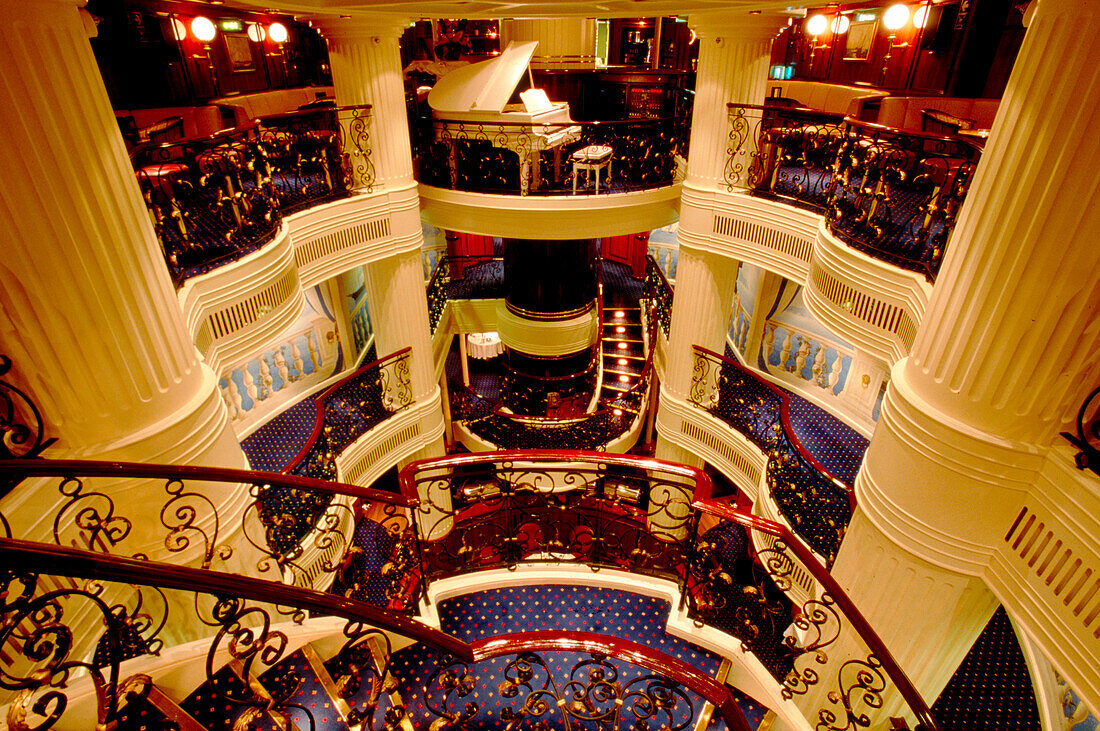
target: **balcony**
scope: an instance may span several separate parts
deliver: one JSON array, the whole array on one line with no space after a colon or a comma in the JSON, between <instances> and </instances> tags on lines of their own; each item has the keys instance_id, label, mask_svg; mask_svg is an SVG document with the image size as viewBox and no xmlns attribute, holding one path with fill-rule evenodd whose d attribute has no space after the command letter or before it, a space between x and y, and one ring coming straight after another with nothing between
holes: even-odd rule
<instances>
[{"instance_id":1,"label":"balcony","mask_svg":"<svg viewBox=\"0 0 1100 731\"><path fill-rule=\"evenodd\" d=\"M981 154L981 143L973 139L899 130L830 113L798 108L729 104L730 131L724 180L730 189L745 188L751 195L785 203L823 215L829 232L861 253L934 280Z\"/></svg>"},{"instance_id":2,"label":"balcony","mask_svg":"<svg viewBox=\"0 0 1100 731\"><path fill-rule=\"evenodd\" d=\"M252 123L199 138L160 144L147 143L131 149L131 158L173 281L177 283L237 260L273 241L283 217L310 207L348 197L356 190L369 191L373 180L369 136L370 105L360 105L293 112L264 117Z\"/></svg>"}]
</instances>

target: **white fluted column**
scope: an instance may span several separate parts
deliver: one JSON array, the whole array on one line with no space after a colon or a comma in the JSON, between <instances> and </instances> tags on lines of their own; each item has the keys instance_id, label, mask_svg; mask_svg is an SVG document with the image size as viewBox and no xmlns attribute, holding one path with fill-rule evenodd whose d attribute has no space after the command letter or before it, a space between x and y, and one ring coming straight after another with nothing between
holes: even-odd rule
<instances>
[{"instance_id":1,"label":"white fluted column","mask_svg":"<svg viewBox=\"0 0 1100 731\"><path fill-rule=\"evenodd\" d=\"M663 381L660 386L661 400L686 401L690 392L694 366L694 346L698 345L719 353L724 352L727 332L733 306L738 262L733 260L687 246L682 235L666 367ZM697 456L688 462L683 450L663 436L679 430L679 419L662 418L669 412L659 408L657 422L658 436L655 455L660 458L698 466L702 463Z\"/></svg>"},{"instance_id":2,"label":"white fluted column","mask_svg":"<svg viewBox=\"0 0 1100 731\"><path fill-rule=\"evenodd\" d=\"M0 3L0 65L5 81L0 87L0 177L0 223L5 233L0 312L4 351L16 361L15 383L29 392L41 409L51 435L59 437L57 456L214 463L229 466L246 465L211 371L201 364L191 339L88 40L91 18L85 23L75 1L52 0L32 3L8 0Z\"/></svg>"},{"instance_id":3,"label":"white fluted column","mask_svg":"<svg viewBox=\"0 0 1100 731\"><path fill-rule=\"evenodd\" d=\"M596 22L594 18L530 18L526 19L505 19L500 22L501 44L502 49L510 42L538 41L539 45L530 65L536 70L595 69L596 31Z\"/></svg>"},{"instance_id":4,"label":"white fluted column","mask_svg":"<svg viewBox=\"0 0 1100 731\"><path fill-rule=\"evenodd\" d=\"M88 40L96 25L75 0L1 0L0 13L0 223L4 233L0 294L0 340L15 366L7 378L38 403L48 436L59 438L49 457L247 467L211 369L199 361ZM104 550L179 564L194 564L202 559L201 531L218 545L235 548L228 561L215 559L215 568L257 575L257 557L241 537L241 513L252 498L240 486L187 481L183 492L205 497L182 500L195 508L193 530L181 530L168 549L169 522L183 523L183 513L161 514L170 497L162 480L86 478L85 491L98 493L95 506L63 507L70 499L59 492L60 477L25 481L4 497L2 508L16 537L52 542L53 516L60 514L60 543L76 540L78 507L110 519L110 539L99 538ZM194 614L193 599L182 592L169 592L171 626L161 639L190 639L210 633ZM77 640L74 656L82 656L102 627L102 618L76 612L65 617ZM108 600L125 602L128 590L115 583L104 590Z\"/></svg>"},{"instance_id":5,"label":"white fluted column","mask_svg":"<svg viewBox=\"0 0 1100 731\"><path fill-rule=\"evenodd\" d=\"M1045 453L1065 420L1100 379L1100 249L1094 240L1100 227L1100 189L1095 171L1100 142L1095 130L1100 106L1100 40L1080 29L1095 27L1100 18L1098 4L1063 0L1042 0L1026 36L910 356L895 365L877 429L855 485L860 506L834 566L834 575L847 587L927 699L937 695L996 605L979 580L1036 480ZM899 596L900 602L878 602L883 594Z\"/></svg>"},{"instance_id":6,"label":"white fluted column","mask_svg":"<svg viewBox=\"0 0 1100 731\"><path fill-rule=\"evenodd\" d=\"M787 20L779 16L741 12L719 15L693 15L689 20L699 39L700 47L692 122L690 151L685 186L707 189L725 189L724 175L729 141L728 103L763 104L772 42Z\"/></svg>"},{"instance_id":7,"label":"white fluted column","mask_svg":"<svg viewBox=\"0 0 1100 731\"><path fill-rule=\"evenodd\" d=\"M414 185L410 143L399 49L399 40L408 23L404 18L373 18L369 20L342 18L323 18L310 21L326 40L337 102L341 106L371 104L370 144L375 188L396 189Z\"/></svg>"},{"instance_id":8,"label":"white fluted column","mask_svg":"<svg viewBox=\"0 0 1100 731\"><path fill-rule=\"evenodd\" d=\"M369 263L364 267L369 307L374 328L376 349L380 358L407 346L412 348L410 375L414 398L419 402L438 392L432 360L432 344L419 250L396 253L386 258Z\"/></svg>"},{"instance_id":9,"label":"white fluted column","mask_svg":"<svg viewBox=\"0 0 1100 731\"><path fill-rule=\"evenodd\" d=\"M777 294L784 283L784 277L766 270L761 270L760 275L756 288L751 319L749 324L742 356L749 365L755 368L761 355L766 322L768 315L767 309L775 303Z\"/></svg>"}]
</instances>

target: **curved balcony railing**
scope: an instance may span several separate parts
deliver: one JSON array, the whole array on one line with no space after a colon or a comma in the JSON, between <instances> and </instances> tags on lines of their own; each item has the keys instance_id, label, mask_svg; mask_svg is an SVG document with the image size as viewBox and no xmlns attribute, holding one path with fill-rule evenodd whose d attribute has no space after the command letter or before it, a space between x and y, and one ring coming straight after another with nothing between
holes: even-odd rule
<instances>
[{"instance_id":1,"label":"curved balcony railing","mask_svg":"<svg viewBox=\"0 0 1100 731\"><path fill-rule=\"evenodd\" d=\"M115 728L125 718L125 705L150 696L159 680L154 671L123 676L123 661L158 656L167 646L167 637L213 636L195 664L204 666L191 682L209 689L225 728L251 728L266 715L280 728L299 728L290 721L292 712L311 728L319 728L314 708L295 698L303 679L290 654L297 646L276 611L302 625L309 612L345 619L340 648L325 664L333 682L320 684L333 701L363 698L346 716L350 728L482 729L494 713L510 727L529 721L534 725L620 728L620 722L637 731L692 728L707 703L717 710L729 730L746 731L751 727L726 686L683 662L649 647L615 637L583 632L527 632L484 639L469 644L405 616L359 602L248 577L22 541L0 538L0 565L7 587L0 626L0 687L10 692L7 718L19 728ZM391 633L424 644L435 657L419 697L401 706L389 694L393 677ZM222 671L228 662L245 682L228 682ZM81 709L80 696L86 686L94 703ZM474 691L480 686L496 687L496 694ZM190 716L182 727L197 728ZM410 712L418 700L423 714Z\"/></svg>"},{"instance_id":2,"label":"curved balcony railing","mask_svg":"<svg viewBox=\"0 0 1100 731\"><path fill-rule=\"evenodd\" d=\"M432 581L487 569L512 569L521 564L576 564L599 570L613 569L663 578L680 586L682 607L693 620L733 635L771 671L785 699L804 695L826 682L828 705L817 712L821 728L869 727L869 715L881 706L888 687L896 688L923 730L939 729L926 704L855 606L818 560L785 527L739 511L712 497L712 482L702 470L656 460L620 455L563 450L484 453L413 462L399 473L403 494L422 496L417 511L422 521L421 570L425 600ZM807 571L825 591L797 607L786 597L795 570ZM823 673L842 636L862 643L863 649L850 657L831 659L832 680Z\"/></svg>"},{"instance_id":3,"label":"curved balcony railing","mask_svg":"<svg viewBox=\"0 0 1100 731\"><path fill-rule=\"evenodd\" d=\"M519 195L564 195L626 192L664 187L674 184L679 167L677 158L687 158L686 140L689 122L685 117L674 117L600 122L575 122L561 123L477 122L429 118L417 122L418 182L429 186L472 192Z\"/></svg>"},{"instance_id":4,"label":"curved balcony railing","mask_svg":"<svg viewBox=\"0 0 1100 731\"><path fill-rule=\"evenodd\" d=\"M454 299L487 299L502 298L504 294L503 257L491 256L456 256L448 255L441 258L433 272L427 288L427 293L430 328L434 334L441 320L448 301Z\"/></svg>"},{"instance_id":5,"label":"curved balcony railing","mask_svg":"<svg viewBox=\"0 0 1100 731\"><path fill-rule=\"evenodd\" d=\"M315 410L314 428L300 451L283 469L283 473L330 480L336 478L335 457L371 429L385 421L394 414L412 405L413 398L409 365L412 348L406 347L380 359L370 362L339 381L314 398Z\"/></svg>"},{"instance_id":6,"label":"curved balcony railing","mask_svg":"<svg viewBox=\"0 0 1100 731\"><path fill-rule=\"evenodd\" d=\"M820 111L730 103L728 109L730 127L725 179L729 189L746 188L754 195L788 203L823 214L831 232L852 247L881 260L934 279L981 154L981 147L971 140L900 130Z\"/></svg>"},{"instance_id":7,"label":"curved balcony railing","mask_svg":"<svg viewBox=\"0 0 1100 731\"><path fill-rule=\"evenodd\" d=\"M692 404L709 412L741 433L767 455L766 478L771 495L783 516L799 535L830 564L835 557L854 508L854 494L851 487L835 477L805 450L790 425L788 394L733 360L695 345L692 379L688 399Z\"/></svg>"},{"instance_id":8,"label":"curved balcony railing","mask_svg":"<svg viewBox=\"0 0 1100 731\"><path fill-rule=\"evenodd\" d=\"M246 563L246 573L293 585L313 586L316 574L334 575L340 570L345 551L354 544L356 521L366 515L392 538L375 548L390 567L380 577L384 588L378 602L396 605L406 592L401 570L415 553L416 531L410 512L415 503L398 495L364 487L316 479L243 470L185 466L67 460L18 459L0 461L0 472L15 490L35 490L34 506L8 502L0 515L0 536L120 556L149 556L170 558L207 570ZM222 505L235 505L231 516Z\"/></svg>"},{"instance_id":9,"label":"curved balcony railing","mask_svg":"<svg viewBox=\"0 0 1100 731\"><path fill-rule=\"evenodd\" d=\"M239 258L273 240L282 216L317 204L346 197L355 189L369 190L374 178L368 132L370 104L295 112L267 117L251 124L194 139L135 147L130 155L171 274L176 283Z\"/></svg>"}]
</instances>

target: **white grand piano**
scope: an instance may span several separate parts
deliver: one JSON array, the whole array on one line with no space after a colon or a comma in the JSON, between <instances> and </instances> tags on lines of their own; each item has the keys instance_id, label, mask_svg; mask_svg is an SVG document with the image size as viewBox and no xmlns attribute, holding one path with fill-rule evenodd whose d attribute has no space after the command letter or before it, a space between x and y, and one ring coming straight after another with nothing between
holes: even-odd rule
<instances>
[{"instance_id":1,"label":"white grand piano","mask_svg":"<svg viewBox=\"0 0 1100 731\"><path fill-rule=\"evenodd\" d=\"M561 180L561 146L580 139L581 129L570 119L568 102L550 102L544 90L533 87L520 93L521 105L508 103L525 73L530 74L529 65L538 41L519 43L511 42L500 55L492 59L459 68L441 77L426 98L435 118L446 122L435 122L435 138L450 143L449 163L453 182L455 178L455 139L487 139L493 146L505 148L517 153L520 164L520 194L524 195L540 186L540 152L547 149L554 152L554 179Z\"/></svg>"}]
</instances>

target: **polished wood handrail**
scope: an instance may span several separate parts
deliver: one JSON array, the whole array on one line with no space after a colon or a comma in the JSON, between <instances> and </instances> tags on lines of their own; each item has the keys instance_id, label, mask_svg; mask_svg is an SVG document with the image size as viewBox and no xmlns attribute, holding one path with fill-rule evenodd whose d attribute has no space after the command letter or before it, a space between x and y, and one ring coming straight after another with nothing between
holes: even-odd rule
<instances>
[{"instance_id":1,"label":"polished wood handrail","mask_svg":"<svg viewBox=\"0 0 1100 731\"><path fill-rule=\"evenodd\" d=\"M713 489L711 478L701 469L653 458L580 450L544 450L532 449L475 453L417 460L404 467L398 476L402 494L411 499L417 497L416 472L423 470L452 470L456 467L465 467L506 462L582 463L628 467L636 469L666 472L693 482L695 486L695 494L710 495Z\"/></svg>"},{"instance_id":2,"label":"polished wood handrail","mask_svg":"<svg viewBox=\"0 0 1100 731\"><path fill-rule=\"evenodd\" d=\"M345 495L377 503L388 503L414 508L419 502L414 496L410 498L379 490L350 484L275 473L227 468L112 461L34 459L0 460L0 475L20 479L33 476L142 478L155 479L208 481L251 484L290 488Z\"/></svg>"},{"instance_id":3,"label":"polished wood handrail","mask_svg":"<svg viewBox=\"0 0 1100 731\"><path fill-rule=\"evenodd\" d=\"M205 569L200 569L99 553L61 546L0 537L0 567L19 573L31 573L124 583L197 592L218 596L239 597L254 601L292 607L366 623L429 645L468 661L476 661L470 645L433 627L391 610L328 593L286 585L278 582Z\"/></svg>"},{"instance_id":4,"label":"polished wood handrail","mask_svg":"<svg viewBox=\"0 0 1100 731\"><path fill-rule=\"evenodd\" d=\"M318 395L314 397L315 413L314 425L306 442L292 460L283 468L282 473L287 474L300 465L315 444L324 426L325 410L325 403L335 391L363 374L370 369L378 367L392 360L396 360L403 354L411 351L411 345L362 366L350 375L344 377Z\"/></svg>"},{"instance_id":5,"label":"polished wood handrail","mask_svg":"<svg viewBox=\"0 0 1100 731\"><path fill-rule=\"evenodd\" d=\"M699 345L694 345L694 349L705 354L721 363L730 365L752 378L777 396L780 400L780 418L782 427L790 443L807 462L825 477L846 493L853 509L855 508L854 493L850 485L836 477L807 451L795 434L791 425L789 413L790 395L778 386L759 376L751 370L734 359L729 358Z\"/></svg>"},{"instance_id":6,"label":"polished wood handrail","mask_svg":"<svg viewBox=\"0 0 1100 731\"><path fill-rule=\"evenodd\" d=\"M750 727L742 711L726 685L703 673L685 662L642 644L608 635L575 631L532 631L491 637L473 641L470 646L476 661L529 652L559 651L577 653L595 653L641 667L677 682L712 704L718 709L729 728L735 731L749 731Z\"/></svg>"}]
</instances>

